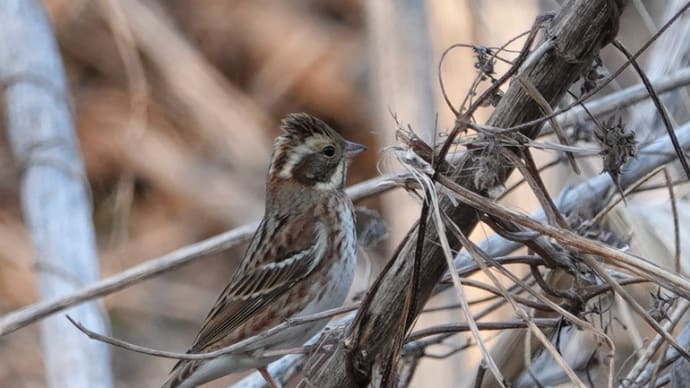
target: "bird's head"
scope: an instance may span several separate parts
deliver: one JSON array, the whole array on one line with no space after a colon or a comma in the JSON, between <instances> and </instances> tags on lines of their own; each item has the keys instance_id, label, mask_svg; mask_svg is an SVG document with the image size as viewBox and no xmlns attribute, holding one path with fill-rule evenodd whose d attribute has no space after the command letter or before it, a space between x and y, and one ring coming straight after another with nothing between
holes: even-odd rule
<instances>
[{"instance_id":1,"label":"bird's head","mask_svg":"<svg viewBox=\"0 0 690 388\"><path fill-rule=\"evenodd\" d=\"M281 128L284 133L275 139L271 164L269 171L269 184L280 184L281 180L285 180L297 183L316 190L343 190L348 162L354 156L366 150L365 146L345 140L342 136L321 120L305 113L295 113L287 116L281 123Z\"/></svg>"}]
</instances>

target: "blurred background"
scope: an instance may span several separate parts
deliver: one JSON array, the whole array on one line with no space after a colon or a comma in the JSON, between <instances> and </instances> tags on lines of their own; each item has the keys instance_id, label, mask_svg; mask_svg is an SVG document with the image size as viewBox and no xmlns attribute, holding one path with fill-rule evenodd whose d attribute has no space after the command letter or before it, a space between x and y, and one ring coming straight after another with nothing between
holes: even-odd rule
<instances>
[{"instance_id":1,"label":"blurred background","mask_svg":"<svg viewBox=\"0 0 690 388\"><path fill-rule=\"evenodd\" d=\"M102 278L155 257L262 217L265 171L280 118L290 112L305 111L324 119L349 139L368 145L370 150L354 161L348 183L355 183L398 168L387 148L395 145L396 115L402 126L410 126L427 140L453 126L454 117L443 101L437 81L439 57L449 45L459 43L499 46L529 28L536 15L559 8L557 1L463 0L408 1L404 13L386 1L346 0L155 0L92 1L88 0L44 0L44 4L54 28L67 73L81 150L91 188ZM244 247L209 257L104 298L114 336L145 346L174 351L185 350L243 252ZM4 137L0 135L0 315L36 301L34 253L22 218L19 200L19 171ZM0 387L40 387L45 386L37 324L0 338ZM382 211L390 230L390 239L369 254L375 268L380 268L417 216L417 203L402 191L382 195L357 204ZM117 387L155 387L161 383L174 362L112 348ZM441 360L424 359L411 386L457 386L475 373L477 354L467 352ZM650 28L665 16L664 2L638 1L626 9L618 37L634 51L650 36ZM448 55L441 72L451 101L458 106L476 74L473 51L459 48ZM424 315L418 325L460 320L458 310ZM545 175L553 190L576 180L557 168ZM517 192L507 201L522 210L531 211L538 204ZM621 88L638 81L634 75L625 72L611 88ZM612 69L622 63L621 57L605 51L605 63ZM431 304L452 304L454 296L440 295ZM234 376L208 386L222 387L240 376ZM484 108L477 116L480 123L491 111ZM479 228L477 238L486 237L486 229ZM594 164L589 171L597 174L601 166ZM497 74L507 67L498 63Z\"/></svg>"}]
</instances>

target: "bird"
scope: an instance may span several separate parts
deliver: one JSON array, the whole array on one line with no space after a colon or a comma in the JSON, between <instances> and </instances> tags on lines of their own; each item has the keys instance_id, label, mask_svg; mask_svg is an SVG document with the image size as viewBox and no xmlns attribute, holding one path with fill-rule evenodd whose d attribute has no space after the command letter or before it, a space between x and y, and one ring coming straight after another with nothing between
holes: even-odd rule
<instances>
[{"instance_id":1,"label":"bird","mask_svg":"<svg viewBox=\"0 0 690 388\"><path fill-rule=\"evenodd\" d=\"M187 353L206 353L224 348L272 328L290 318L298 318L342 306L354 278L357 252L354 207L344 191L347 169L352 158L365 150L365 146L347 140L323 121L307 113L291 113L281 121L282 134L275 138L266 181L266 195L264 216L250 242L237 270L212 307ZM328 321L322 320L288 328L230 354L207 360L179 360L161 388L191 388L229 374L255 368L259 370L270 385L275 385L265 367L279 357L262 357L261 353L267 350L288 349L300 346L324 327Z\"/></svg>"}]
</instances>

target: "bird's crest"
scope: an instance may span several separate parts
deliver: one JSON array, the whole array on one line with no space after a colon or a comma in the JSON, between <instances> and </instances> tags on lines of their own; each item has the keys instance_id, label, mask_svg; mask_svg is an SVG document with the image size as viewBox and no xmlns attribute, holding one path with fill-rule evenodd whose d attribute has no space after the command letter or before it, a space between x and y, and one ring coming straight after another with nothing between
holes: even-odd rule
<instances>
[{"instance_id":1,"label":"bird's crest","mask_svg":"<svg viewBox=\"0 0 690 388\"><path fill-rule=\"evenodd\" d=\"M281 122L281 128L286 134L296 136L300 138L305 138L317 134L332 137L334 131L326 123L319 119L306 113L293 113L286 116Z\"/></svg>"}]
</instances>

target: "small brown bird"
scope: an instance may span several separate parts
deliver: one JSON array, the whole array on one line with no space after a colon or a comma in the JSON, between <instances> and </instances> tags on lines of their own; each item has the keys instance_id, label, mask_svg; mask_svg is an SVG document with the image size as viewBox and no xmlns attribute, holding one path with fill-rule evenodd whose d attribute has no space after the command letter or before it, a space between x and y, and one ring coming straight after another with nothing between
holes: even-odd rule
<instances>
[{"instance_id":1,"label":"small brown bird","mask_svg":"<svg viewBox=\"0 0 690 388\"><path fill-rule=\"evenodd\" d=\"M362 145L348 141L322 121L305 113L289 114L282 122L283 135L276 138L267 179L265 215L253 237L237 271L212 308L188 353L203 353L218 350L260 333L283 322L287 318L304 316L341 306L353 281L356 259L356 237L353 206L343 191L349 159L367 149ZM266 377L264 366L278 358L260 357L263 350L285 349L300 346L325 326L326 320L290 328L249 346L241 352L208 360L179 360L162 388L190 388L232 373L252 368L259 368Z\"/></svg>"}]
</instances>

